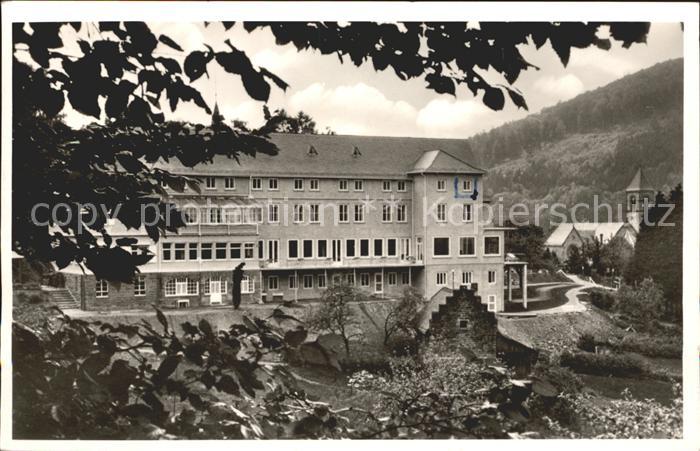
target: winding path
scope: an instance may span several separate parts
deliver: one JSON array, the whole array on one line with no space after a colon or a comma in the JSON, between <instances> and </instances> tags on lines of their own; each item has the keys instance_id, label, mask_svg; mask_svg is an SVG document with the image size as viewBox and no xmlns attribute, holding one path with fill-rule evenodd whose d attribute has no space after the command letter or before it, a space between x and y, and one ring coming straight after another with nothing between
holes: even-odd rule
<instances>
[{"instance_id":1,"label":"winding path","mask_svg":"<svg viewBox=\"0 0 700 451\"><path fill-rule=\"evenodd\" d=\"M568 285L573 285L572 288L565 293L567 300L565 304L552 308L521 312L502 313L501 316L528 316L554 314L586 311L587 307L579 301L579 295L584 290L591 288L599 288L611 290L611 288L589 281L582 279L574 274L565 274L573 283L563 283L544 286L538 290L537 296L528 301L527 303L540 301L547 298L547 293L555 288Z\"/></svg>"}]
</instances>

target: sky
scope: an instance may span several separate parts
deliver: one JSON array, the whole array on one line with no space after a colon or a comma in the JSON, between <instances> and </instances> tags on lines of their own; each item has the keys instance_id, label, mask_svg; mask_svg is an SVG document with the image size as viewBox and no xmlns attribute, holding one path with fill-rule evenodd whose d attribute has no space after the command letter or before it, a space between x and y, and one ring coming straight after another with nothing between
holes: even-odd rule
<instances>
[{"instance_id":1,"label":"sky","mask_svg":"<svg viewBox=\"0 0 700 451\"><path fill-rule=\"evenodd\" d=\"M220 23L203 24L195 23L150 23L149 25L155 34L166 34L178 43L186 53L193 50L205 50L204 43L211 45L215 50L227 50L224 40L228 38L238 48L245 51L255 65L267 68L291 85L286 92L273 86L268 105L272 111L282 107L292 114L302 110L314 118L320 131L329 128L339 134L457 138L466 138L564 101L662 61L683 56L682 31L678 23L653 23L646 44L634 44L627 50L613 40L613 49L606 51L593 47L585 49L573 49L568 66L564 67L548 43L537 50L532 44L519 47L524 58L541 69L527 69L513 85L524 94L530 110L524 111L507 102L503 111L491 111L465 87L458 87L456 95L439 94L427 89L422 78L402 82L391 70L376 72L370 62L358 67L347 60L342 64L336 55L323 55L315 51L298 52L291 44L284 46L276 45L273 34L267 30L257 30L248 34L239 23L226 32ZM253 126L260 126L263 120L262 103L248 97L238 76L227 73L214 62L208 65L209 77L204 76L194 83L209 104L218 103L220 111L226 120L242 119ZM205 123L211 121L205 112L191 103L181 104L174 113L164 106L165 118ZM69 108L66 112L66 122L77 127L92 121ZM178 58L178 52L159 43L156 53Z\"/></svg>"}]
</instances>

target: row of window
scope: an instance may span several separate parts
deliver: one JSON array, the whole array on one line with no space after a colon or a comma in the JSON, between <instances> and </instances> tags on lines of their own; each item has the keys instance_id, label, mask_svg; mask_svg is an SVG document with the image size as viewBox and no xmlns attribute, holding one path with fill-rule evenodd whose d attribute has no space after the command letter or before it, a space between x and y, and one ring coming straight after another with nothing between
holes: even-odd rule
<instances>
[{"instance_id":1,"label":"row of window","mask_svg":"<svg viewBox=\"0 0 700 451\"><path fill-rule=\"evenodd\" d=\"M212 206L210 207L187 207L183 209L185 222L190 225L199 224L250 224L263 223L262 207L228 207ZM339 223L349 223L351 219L356 223L364 223L366 209L364 204L354 204L351 209L349 204L331 205ZM307 217L309 223L321 223L322 216L322 209L320 204L294 204L292 211L292 222L297 223L303 223ZM383 204L381 211L381 221L385 223L397 222L404 223L408 220L406 204ZM267 223L280 223L280 204L269 204L268 208Z\"/></svg>"},{"instance_id":2,"label":"row of window","mask_svg":"<svg viewBox=\"0 0 700 451\"><path fill-rule=\"evenodd\" d=\"M406 260L411 254L411 238L378 238L374 239L364 238L358 239L344 239L344 255L346 258L365 257L399 257ZM306 239L298 240L288 240L287 255L288 259L311 259L316 258L323 259L330 258L329 251L329 240L323 239ZM334 250L333 260L338 260L340 256L342 244L340 240L333 240L338 242Z\"/></svg>"},{"instance_id":3,"label":"row of window","mask_svg":"<svg viewBox=\"0 0 700 451\"><path fill-rule=\"evenodd\" d=\"M255 258L255 244L251 242L242 243L212 242L201 243L193 242L186 243L184 242L162 242L162 260L165 261L226 260L231 259L235 260L240 259L251 259Z\"/></svg>"},{"instance_id":4,"label":"row of window","mask_svg":"<svg viewBox=\"0 0 700 451\"><path fill-rule=\"evenodd\" d=\"M448 286L447 272L436 272L436 285L441 286ZM461 285L467 285L472 283L473 277L473 271L462 271L461 278ZM488 270L487 275L487 280L489 284L495 284L497 279L497 274L496 270Z\"/></svg>"},{"instance_id":5,"label":"row of window","mask_svg":"<svg viewBox=\"0 0 700 451\"><path fill-rule=\"evenodd\" d=\"M188 277L178 277L167 280L164 286L165 296L192 295L199 295L199 281ZM226 294L228 289L228 282L223 276L213 276L204 280L203 285L203 294L207 295ZM141 297L146 295L146 284L144 276L136 276L133 280L133 292L134 296ZM109 295L109 283L105 280L97 280L95 288L96 298L107 298ZM244 275L241 282L241 293L254 293L254 279L247 275Z\"/></svg>"},{"instance_id":6,"label":"row of window","mask_svg":"<svg viewBox=\"0 0 700 451\"><path fill-rule=\"evenodd\" d=\"M304 191L308 185L309 191L320 191L320 183L319 179L312 179L294 178L292 184L293 191ZM338 181L338 191L349 191L351 185L354 191L364 191L364 180L360 179L352 180L342 179ZM394 184L397 192L406 192L407 188L407 183L403 180L382 180L382 192L391 192L394 188ZM207 176L205 179L205 189L210 190L216 190L218 178L213 176ZM255 191L263 190L263 179L259 177L251 177L251 189ZM236 190L236 184L235 177L227 176L229 177L223 177L225 190ZM267 178L267 189L271 191L278 191L280 183L278 178ZM461 191L470 193L473 189L472 179L464 179L461 183ZM447 190L447 181L444 179L437 179L437 191L443 192Z\"/></svg>"},{"instance_id":7,"label":"row of window","mask_svg":"<svg viewBox=\"0 0 700 451\"><path fill-rule=\"evenodd\" d=\"M299 285L298 280L296 275L288 275L288 289L315 289L313 288L323 289L327 288L326 274L319 274L315 276L311 274L305 274L301 276L301 288ZM408 272L388 272L386 275L387 285L391 286L395 286L399 284L406 285L410 285L410 276ZM344 275L338 274L334 274L332 278L333 284L339 284L343 282L354 287L356 283L354 273L348 273ZM267 290L272 291L280 290L280 281L278 276L267 276ZM364 288L371 287L371 282L370 273L359 273L359 286ZM375 291L379 292L383 291L383 282L381 273L375 273Z\"/></svg>"},{"instance_id":8,"label":"row of window","mask_svg":"<svg viewBox=\"0 0 700 451\"><path fill-rule=\"evenodd\" d=\"M433 242L433 257L447 257L451 256L451 241L450 237L434 237ZM476 244L475 237L458 237L458 254L460 257L465 256L476 256ZM501 254L500 243L500 236L485 236L483 240L483 255L488 256L497 256Z\"/></svg>"}]
</instances>

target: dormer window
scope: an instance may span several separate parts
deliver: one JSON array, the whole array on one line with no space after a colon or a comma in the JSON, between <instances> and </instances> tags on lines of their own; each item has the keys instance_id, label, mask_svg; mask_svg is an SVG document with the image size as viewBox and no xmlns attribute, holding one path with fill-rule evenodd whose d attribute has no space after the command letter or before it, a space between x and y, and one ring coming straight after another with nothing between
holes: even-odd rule
<instances>
[{"instance_id":1,"label":"dormer window","mask_svg":"<svg viewBox=\"0 0 700 451\"><path fill-rule=\"evenodd\" d=\"M464 192L468 192L472 191L472 183L471 179L464 179L462 183L462 191Z\"/></svg>"},{"instance_id":2,"label":"dormer window","mask_svg":"<svg viewBox=\"0 0 700 451\"><path fill-rule=\"evenodd\" d=\"M354 146L352 155L355 159L356 158L362 155L358 147L356 146Z\"/></svg>"},{"instance_id":3,"label":"dormer window","mask_svg":"<svg viewBox=\"0 0 700 451\"><path fill-rule=\"evenodd\" d=\"M314 156L318 155L318 153L314 146L312 145L310 145L308 151L308 155L310 156Z\"/></svg>"},{"instance_id":4,"label":"dormer window","mask_svg":"<svg viewBox=\"0 0 700 451\"><path fill-rule=\"evenodd\" d=\"M445 180L438 180L437 183L437 191L441 191L442 192L446 191L446 184Z\"/></svg>"}]
</instances>

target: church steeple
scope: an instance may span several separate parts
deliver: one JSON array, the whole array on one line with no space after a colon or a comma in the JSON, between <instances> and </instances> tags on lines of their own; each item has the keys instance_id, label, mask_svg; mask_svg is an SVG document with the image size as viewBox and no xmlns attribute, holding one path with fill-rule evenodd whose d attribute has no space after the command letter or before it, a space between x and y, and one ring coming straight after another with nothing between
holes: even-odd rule
<instances>
[{"instance_id":1,"label":"church steeple","mask_svg":"<svg viewBox=\"0 0 700 451\"><path fill-rule=\"evenodd\" d=\"M648 182L641 167L638 167L637 171L626 189L627 213L627 218L628 222L638 225L642 220L646 209L653 205L655 190Z\"/></svg>"},{"instance_id":2,"label":"church steeple","mask_svg":"<svg viewBox=\"0 0 700 451\"><path fill-rule=\"evenodd\" d=\"M213 126L223 124L225 119L220 113L218 105L218 102L215 101L214 107L211 118L211 125Z\"/></svg>"}]
</instances>

